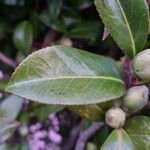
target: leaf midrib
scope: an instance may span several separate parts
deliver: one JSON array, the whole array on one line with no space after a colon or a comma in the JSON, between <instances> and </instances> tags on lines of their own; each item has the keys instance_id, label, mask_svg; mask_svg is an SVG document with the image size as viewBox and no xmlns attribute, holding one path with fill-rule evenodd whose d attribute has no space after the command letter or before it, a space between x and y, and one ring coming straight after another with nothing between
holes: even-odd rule
<instances>
[{"instance_id":1,"label":"leaf midrib","mask_svg":"<svg viewBox=\"0 0 150 150\"><path fill-rule=\"evenodd\" d=\"M17 83L10 85L6 88L6 91L10 89L12 87L23 84L26 84L30 82L36 82L48 80L56 80L71 79L99 79L110 80L114 81L119 82L122 84L124 84L124 82L120 79L118 79L113 77L99 76L101 77L97 76L69 76L65 77L66 76L62 77L58 77L48 78L34 79L25 81L21 81Z\"/></svg>"},{"instance_id":2,"label":"leaf midrib","mask_svg":"<svg viewBox=\"0 0 150 150\"><path fill-rule=\"evenodd\" d=\"M133 57L136 53L135 42L134 43L132 32L130 28L130 26L127 19L122 7L119 0L117 0L118 5L120 6L121 12L125 20L129 33L131 39L133 51Z\"/></svg>"}]
</instances>

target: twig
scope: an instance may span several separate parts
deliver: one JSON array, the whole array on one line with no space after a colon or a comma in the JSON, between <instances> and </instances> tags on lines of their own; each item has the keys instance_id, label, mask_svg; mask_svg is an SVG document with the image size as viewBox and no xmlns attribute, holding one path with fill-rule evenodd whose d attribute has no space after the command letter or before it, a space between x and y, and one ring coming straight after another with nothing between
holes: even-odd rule
<instances>
[{"instance_id":1,"label":"twig","mask_svg":"<svg viewBox=\"0 0 150 150\"><path fill-rule=\"evenodd\" d=\"M70 150L73 149L74 146L78 136L80 132L81 128L83 124L83 121L81 121L78 125L73 128L72 129L70 133L69 137L67 141L68 144L65 143L62 149L66 150Z\"/></svg>"},{"instance_id":2,"label":"twig","mask_svg":"<svg viewBox=\"0 0 150 150\"><path fill-rule=\"evenodd\" d=\"M81 131L78 139L77 142L75 149L76 150L84 150L86 143L89 139L90 138L100 129L104 127L106 125L103 123L94 123L90 126L92 127L90 127L86 130L85 131Z\"/></svg>"},{"instance_id":3,"label":"twig","mask_svg":"<svg viewBox=\"0 0 150 150\"><path fill-rule=\"evenodd\" d=\"M17 63L12 60L12 59L5 55L1 52L0 53L0 60L13 68L16 68L17 64Z\"/></svg>"},{"instance_id":4,"label":"twig","mask_svg":"<svg viewBox=\"0 0 150 150\"><path fill-rule=\"evenodd\" d=\"M123 66L124 80L127 88L131 87L133 80L133 76L131 70L132 66L131 65L131 61L126 55L123 59L122 57Z\"/></svg>"},{"instance_id":5,"label":"twig","mask_svg":"<svg viewBox=\"0 0 150 150\"><path fill-rule=\"evenodd\" d=\"M148 6L150 6L150 0L147 0Z\"/></svg>"}]
</instances>

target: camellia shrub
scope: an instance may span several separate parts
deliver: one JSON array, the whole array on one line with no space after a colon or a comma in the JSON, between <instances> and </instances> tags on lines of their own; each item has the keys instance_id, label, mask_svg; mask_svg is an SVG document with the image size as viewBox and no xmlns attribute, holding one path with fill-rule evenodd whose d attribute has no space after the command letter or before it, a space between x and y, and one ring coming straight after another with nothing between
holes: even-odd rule
<instances>
[{"instance_id":1,"label":"camellia shrub","mask_svg":"<svg viewBox=\"0 0 150 150\"><path fill-rule=\"evenodd\" d=\"M55 109L60 110L65 107L71 111L79 115L86 120L90 120L92 122L96 122L94 128L100 128L109 127L110 134L105 137L106 141L98 148L102 150L150 150L150 120L149 111L150 104L149 100L150 74L150 49L144 49L149 31L149 10L146 0L95 0L95 6L105 26L105 30L110 34L119 47L130 61L131 63L126 71L131 74L125 74L122 63L116 61L108 57L95 54L79 49L63 45L56 45L44 48L32 53L25 59L20 64L15 70L7 86L6 91L13 94L38 103L55 106ZM90 143L86 145L79 141L80 144L75 145L75 150L82 150L86 148L88 150L93 150L98 149ZM98 131L93 134L98 134L100 135L95 137L100 141L99 136L103 138L103 133L98 130ZM17 46L18 41L14 40ZM24 26L28 24L25 21ZM15 126L11 125L10 129ZM131 81L127 79L132 78ZM28 48L27 44L25 47Z\"/></svg>"}]
</instances>

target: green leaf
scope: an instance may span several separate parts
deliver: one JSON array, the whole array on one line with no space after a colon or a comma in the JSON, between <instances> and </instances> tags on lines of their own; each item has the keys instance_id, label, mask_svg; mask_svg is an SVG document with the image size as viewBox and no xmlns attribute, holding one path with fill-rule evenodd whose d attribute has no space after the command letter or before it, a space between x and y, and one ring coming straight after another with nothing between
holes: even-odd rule
<instances>
[{"instance_id":1,"label":"green leaf","mask_svg":"<svg viewBox=\"0 0 150 150\"><path fill-rule=\"evenodd\" d=\"M19 23L15 29L13 37L13 41L17 49L24 52L26 55L31 48L33 39L33 31L32 26L28 21L24 21L20 23Z\"/></svg>"},{"instance_id":2,"label":"green leaf","mask_svg":"<svg viewBox=\"0 0 150 150\"><path fill-rule=\"evenodd\" d=\"M15 120L22 107L23 101L21 100L23 99L17 96L13 95L11 96L10 96L5 99L4 99L0 105L0 111L2 114L0 117L0 122L4 121L5 122L11 122Z\"/></svg>"},{"instance_id":3,"label":"green leaf","mask_svg":"<svg viewBox=\"0 0 150 150\"><path fill-rule=\"evenodd\" d=\"M22 107L22 98L12 95L13 96L10 96L2 101L0 105L0 144L2 143L9 138L14 131L15 131L19 124L19 123L15 121L16 118Z\"/></svg>"},{"instance_id":4,"label":"green leaf","mask_svg":"<svg viewBox=\"0 0 150 150\"><path fill-rule=\"evenodd\" d=\"M31 109L38 118L39 119L42 121L45 119L47 119L48 115L51 113L55 113L60 111L64 109L65 108L64 104L63 106L53 105L44 105L37 103L33 103L33 105Z\"/></svg>"},{"instance_id":5,"label":"green leaf","mask_svg":"<svg viewBox=\"0 0 150 150\"><path fill-rule=\"evenodd\" d=\"M58 17L60 13L62 5L62 0L47 0L46 3L47 1L48 9L48 15L50 19L51 17L51 20L56 20Z\"/></svg>"},{"instance_id":6,"label":"green leaf","mask_svg":"<svg viewBox=\"0 0 150 150\"><path fill-rule=\"evenodd\" d=\"M105 102L98 104L87 105L81 106L83 105L68 106L69 109L75 113L88 120L93 121L104 121L105 119L105 113L108 109L109 108L114 105L114 101L113 100L111 101Z\"/></svg>"},{"instance_id":7,"label":"green leaf","mask_svg":"<svg viewBox=\"0 0 150 150\"><path fill-rule=\"evenodd\" d=\"M135 116L137 117L131 118L131 119L126 122L128 123L126 123L124 128L130 136L135 146L136 150L150 150L150 117L142 116Z\"/></svg>"},{"instance_id":8,"label":"green leaf","mask_svg":"<svg viewBox=\"0 0 150 150\"><path fill-rule=\"evenodd\" d=\"M50 104L62 104L71 105L82 104L80 105L99 103L107 101L121 97L125 92L125 86L122 80L119 72L114 61L111 59L94 54L90 53L70 47L64 46L52 46L38 51L32 54L23 61L17 68L11 79L7 88L7 91L26 98L43 103Z\"/></svg>"},{"instance_id":9,"label":"green leaf","mask_svg":"<svg viewBox=\"0 0 150 150\"><path fill-rule=\"evenodd\" d=\"M0 90L4 90L5 89L7 85L9 80L7 79L0 79Z\"/></svg>"},{"instance_id":10,"label":"green leaf","mask_svg":"<svg viewBox=\"0 0 150 150\"><path fill-rule=\"evenodd\" d=\"M1 144L7 140L14 132L19 125L19 123L18 122L14 122L10 124L11 123L5 123L7 122L3 123L0 122L0 144Z\"/></svg>"},{"instance_id":11,"label":"green leaf","mask_svg":"<svg viewBox=\"0 0 150 150\"><path fill-rule=\"evenodd\" d=\"M134 147L132 142L130 138L126 132L122 129L116 129L112 131L112 132L106 140L102 146L100 150L134 150Z\"/></svg>"},{"instance_id":12,"label":"green leaf","mask_svg":"<svg viewBox=\"0 0 150 150\"><path fill-rule=\"evenodd\" d=\"M129 0L95 0L95 4L100 15L106 27L109 29L112 36L118 45L123 51L126 54L131 57L135 56L136 54L142 50L146 41L148 33L148 28L149 22L148 18L149 14L148 7L146 1L147 0L135 0L137 1Z\"/></svg>"},{"instance_id":13,"label":"green leaf","mask_svg":"<svg viewBox=\"0 0 150 150\"><path fill-rule=\"evenodd\" d=\"M63 20L62 19L62 18L55 20L51 20L51 18L49 18L48 13L45 11L41 13L39 17L40 17L40 19L43 23L44 24L49 27L50 27L54 30L58 31L59 32L66 32L66 27Z\"/></svg>"},{"instance_id":14,"label":"green leaf","mask_svg":"<svg viewBox=\"0 0 150 150\"><path fill-rule=\"evenodd\" d=\"M106 125L103 129L98 131L93 137L90 141L96 144L99 149L103 144L109 135L110 133L110 128L107 126Z\"/></svg>"},{"instance_id":15,"label":"green leaf","mask_svg":"<svg viewBox=\"0 0 150 150\"><path fill-rule=\"evenodd\" d=\"M81 21L81 22L74 25L72 27L68 32L68 35L66 35L72 38L76 38L87 39L94 40L98 37L100 33L100 29L101 25L99 22L95 21Z\"/></svg>"},{"instance_id":16,"label":"green leaf","mask_svg":"<svg viewBox=\"0 0 150 150\"><path fill-rule=\"evenodd\" d=\"M66 7L67 8L63 8L63 10L61 12L61 16L63 21L65 25L65 26L69 28L70 26L74 24L78 24L81 20L81 16L79 15L77 11L75 11L70 8Z\"/></svg>"},{"instance_id":17,"label":"green leaf","mask_svg":"<svg viewBox=\"0 0 150 150\"><path fill-rule=\"evenodd\" d=\"M74 0L76 1L70 0L72 1L68 0L67 0L67 4L68 4L70 8L78 10L80 9L84 9L90 7L92 5L92 1L88 0Z\"/></svg>"}]
</instances>

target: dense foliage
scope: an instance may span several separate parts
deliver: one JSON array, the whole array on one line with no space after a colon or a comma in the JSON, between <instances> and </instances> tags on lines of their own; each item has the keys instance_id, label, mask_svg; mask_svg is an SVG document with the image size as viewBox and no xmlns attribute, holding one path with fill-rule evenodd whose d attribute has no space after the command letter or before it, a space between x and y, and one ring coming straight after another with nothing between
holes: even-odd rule
<instances>
[{"instance_id":1,"label":"dense foliage","mask_svg":"<svg viewBox=\"0 0 150 150\"><path fill-rule=\"evenodd\" d=\"M143 0L95 0L94 2L89 0L46 0L42 1L38 0L2 0L0 3L0 59L1 62L0 67L0 111L1 118L0 123L0 150L74 150L99 150L150 150L150 145L150 67L150 43L148 35L149 33L149 1Z\"/></svg>"}]
</instances>

